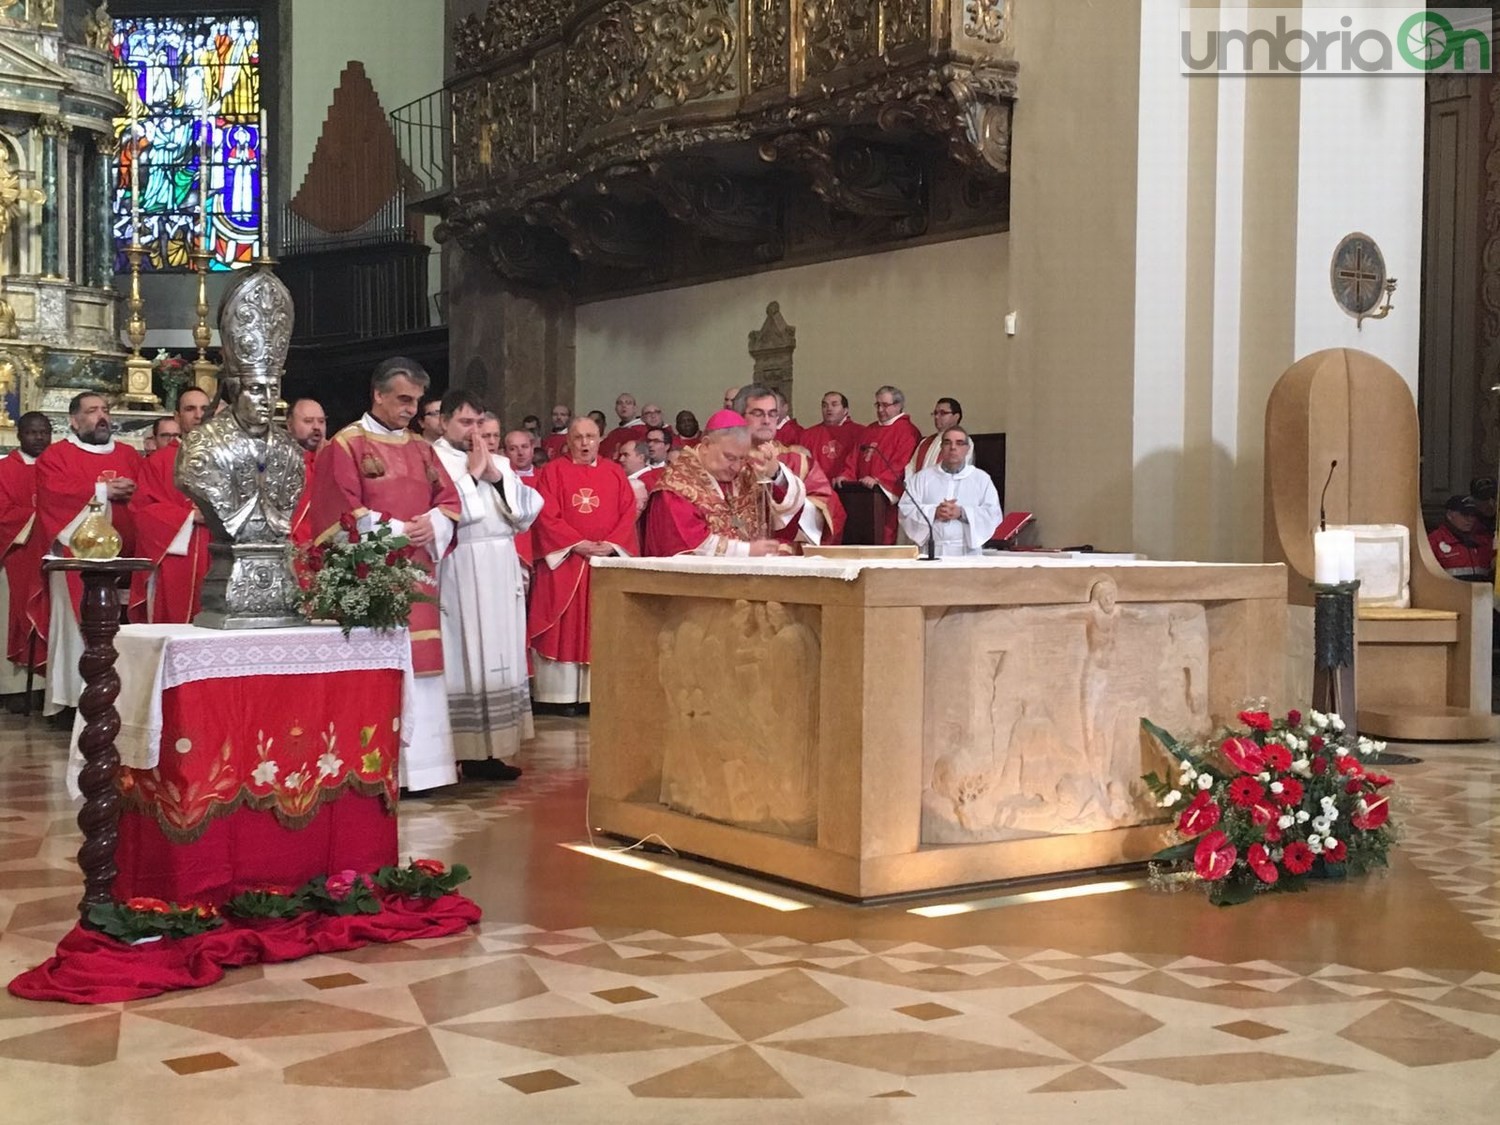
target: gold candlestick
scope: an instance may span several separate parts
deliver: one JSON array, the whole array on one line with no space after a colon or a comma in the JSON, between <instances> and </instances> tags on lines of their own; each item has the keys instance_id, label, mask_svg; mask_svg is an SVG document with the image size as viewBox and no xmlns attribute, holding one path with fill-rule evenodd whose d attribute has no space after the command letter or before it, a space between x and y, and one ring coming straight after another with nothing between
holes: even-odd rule
<instances>
[{"instance_id":1,"label":"gold candlestick","mask_svg":"<svg viewBox=\"0 0 1500 1125\"><path fill-rule=\"evenodd\" d=\"M132 353L125 362L125 374L122 397L127 406L138 406L147 410L161 410L163 405L152 389L152 363L142 356L140 350L146 336L146 324L144 316L144 303L140 288L141 264L148 250L136 239L125 251L130 263L131 285L128 307L130 315L127 324L127 335L132 347Z\"/></svg>"},{"instance_id":2,"label":"gold candlestick","mask_svg":"<svg viewBox=\"0 0 1500 1125\"><path fill-rule=\"evenodd\" d=\"M192 365L194 386L203 391L212 399L217 396L219 367L208 358L207 350L213 340L208 318L209 309L206 290L206 282L212 255L205 245L200 245L192 257L198 280L196 312L197 322L193 330L193 338L198 350L198 356Z\"/></svg>"}]
</instances>

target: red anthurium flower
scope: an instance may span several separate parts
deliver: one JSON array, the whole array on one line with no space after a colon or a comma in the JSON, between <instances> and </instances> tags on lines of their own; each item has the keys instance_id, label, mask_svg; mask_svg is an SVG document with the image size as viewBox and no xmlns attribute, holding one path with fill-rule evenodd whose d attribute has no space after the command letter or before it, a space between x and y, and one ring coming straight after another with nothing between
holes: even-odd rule
<instances>
[{"instance_id":1,"label":"red anthurium flower","mask_svg":"<svg viewBox=\"0 0 1500 1125\"><path fill-rule=\"evenodd\" d=\"M1336 769L1342 774L1357 776L1363 775L1364 770L1363 765L1352 755L1346 755L1336 760Z\"/></svg>"},{"instance_id":2,"label":"red anthurium flower","mask_svg":"<svg viewBox=\"0 0 1500 1125\"><path fill-rule=\"evenodd\" d=\"M1286 747L1278 743L1267 743L1263 750L1267 768L1280 772L1290 769L1292 761L1291 755Z\"/></svg>"},{"instance_id":3,"label":"red anthurium flower","mask_svg":"<svg viewBox=\"0 0 1500 1125\"><path fill-rule=\"evenodd\" d=\"M446 867L442 862L431 859L418 859L411 862L411 866L414 870L433 877L440 877L446 873Z\"/></svg>"},{"instance_id":4,"label":"red anthurium flower","mask_svg":"<svg viewBox=\"0 0 1500 1125\"><path fill-rule=\"evenodd\" d=\"M1392 778L1386 775L1373 773L1367 773L1364 778L1376 788L1383 788L1391 784Z\"/></svg>"},{"instance_id":5,"label":"red anthurium flower","mask_svg":"<svg viewBox=\"0 0 1500 1125\"><path fill-rule=\"evenodd\" d=\"M1229 797L1232 803L1241 808L1252 808L1266 795L1263 785L1256 779L1247 775L1243 775L1234 779L1231 783L1228 790Z\"/></svg>"},{"instance_id":6,"label":"red anthurium flower","mask_svg":"<svg viewBox=\"0 0 1500 1125\"><path fill-rule=\"evenodd\" d=\"M1283 838L1283 832L1277 823L1273 821L1265 826L1263 835L1266 842L1273 844L1281 842Z\"/></svg>"},{"instance_id":7,"label":"red anthurium flower","mask_svg":"<svg viewBox=\"0 0 1500 1125\"><path fill-rule=\"evenodd\" d=\"M1325 848L1324 855L1326 861L1334 863L1343 863L1347 857L1348 852L1347 845L1342 841L1338 841L1334 846Z\"/></svg>"},{"instance_id":8,"label":"red anthurium flower","mask_svg":"<svg viewBox=\"0 0 1500 1125\"><path fill-rule=\"evenodd\" d=\"M1293 807L1301 803L1303 796L1303 785L1294 778L1285 778L1280 781L1283 790L1278 794L1273 792L1272 799L1276 802L1286 807Z\"/></svg>"},{"instance_id":9,"label":"red anthurium flower","mask_svg":"<svg viewBox=\"0 0 1500 1125\"><path fill-rule=\"evenodd\" d=\"M1197 847L1194 857L1194 867L1198 876L1206 881L1214 881L1225 878L1232 869L1237 857L1237 849L1229 842L1225 833L1221 831L1213 831L1204 836Z\"/></svg>"},{"instance_id":10,"label":"red anthurium flower","mask_svg":"<svg viewBox=\"0 0 1500 1125\"><path fill-rule=\"evenodd\" d=\"M1251 739L1242 737L1232 737L1221 743L1221 751L1227 760L1243 773L1254 774L1262 772L1265 764L1265 757L1262 748Z\"/></svg>"},{"instance_id":11,"label":"red anthurium flower","mask_svg":"<svg viewBox=\"0 0 1500 1125\"><path fill-rule=\"evenodd\" d=\"M1238 714L1239 721L1255 731L1266 732L1270 731L1272 727L1272 720L1267 712L1257 711L1245 711Z\"/></svg>"},{"instance_id":12,"label":"red anthurium flower","mask_svg":"<svg viewBox=\"0 0 1500 1125\"><path fill-rule=\"evenodd\" d=\"M1252 844L1246 854L1247 863L1253 872L1263 883L1270 884L1276 883L1279 877L1279 872L1275 864L1270 858L1267 850L1263 844Z\"/></svg>"},{"instance_id":13,"label":"red anthurium flower","mask_svg":"<svg viewBox=\"0 0 1500 1125\"><path fill-rule=\"evenodd\" d=\"M1278 810L1262 796L1250 808L1251 817L1254 824L1263 827L1269 825L1273 826L1279 815Z\"/></svg>"},{"instance_id":14,"label":"red anthurium flower","mask_svg":"<svg viewBox=\"0 0 1500 1125\"><path fill-rule=\"evenodd\" d=\"M1351 823L1357 828L1363 831L1370 831L1378 828L1386 823L1389 813L1388 800L1384 795L1372 794L1366 800L1366 811L1362 813L1356 812L1351 818Z\"/></svg>"},{"instance_id":15,"label":"red anthurium flower","mask_svg":"<svg viewBox=\"0 0 1500 1125\"><path fill-rule=\"evenodd\" d=\"M1178 823L1178 831L1187 836L1196 836L1209 830L1220 820L1221 811L1218 805L1207 798L1206 792L1200 792L1193 802L1183 810Z\"/></svg>"},{"instance_id":16,"label":"red anthurium flower","mask_svg":"<svg viewBox=\"0 0 1500 1125\"><path fill-rule=\"evenodd\" d=\"M1289 873L1298 875L1304 874L1311 869L1314 861L1314 855L1306 843L1302 841L1295 841L1287 845L1283 853L1283 863Z\"/></svg>"},{"instance_id":17,"label":"red anthurium flower","mask_svg":"<svg viewBox=\"0 0 1500 1125\"><path fill-rule=\"evenodd\" d=\"M1302 715L1299 710L1293 709L1287 712L1287 720L1288 724L1294 727L1301 725L1302 719Z\"/></svg>"}]
</instances>

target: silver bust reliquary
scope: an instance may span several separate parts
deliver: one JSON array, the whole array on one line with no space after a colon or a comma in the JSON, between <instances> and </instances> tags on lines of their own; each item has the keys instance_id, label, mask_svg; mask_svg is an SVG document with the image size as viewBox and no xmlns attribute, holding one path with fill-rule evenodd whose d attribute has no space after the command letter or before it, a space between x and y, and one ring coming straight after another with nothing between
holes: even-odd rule
<instances>
[{"instance_id":1,"label":"silver bust reliquary","mask_svg":"<svg viewBox=\"0 0 1500 1125\"><path fill-rule=\"evenodd\" d=\"M210 533L210 564L195 625L226 629L270 628L306 623L296 610L298 589L291 567L290 528L293 514L306 482L302 449L273 419L291 335L294 311L290 293L266 265L257 265L237 278L220 302L219 323L223 363L219 381L225 404L216 415L183 438L175 466L175 483L197 506Z\"/></svg>"}]
</instances>

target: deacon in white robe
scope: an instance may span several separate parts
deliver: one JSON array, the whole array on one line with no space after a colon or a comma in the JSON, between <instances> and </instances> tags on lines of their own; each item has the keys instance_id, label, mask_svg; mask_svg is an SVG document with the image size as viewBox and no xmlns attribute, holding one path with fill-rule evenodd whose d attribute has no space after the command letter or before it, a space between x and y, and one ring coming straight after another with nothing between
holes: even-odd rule
<instances>
[{"instance_id":1,"label":"deacon in white robe","mask_svg":"<svg viewBox=\"0 0 1500 1125\"><path fill-rule=\"evenodd\" d=\"M526 651L526 607L523 571L517 552L516 537L527 532L542 508L542 497L520 481L506 457L484 451L489 466L475 477L472 453L446 436L434 443L434 450L458 488L462 505L457 546L439 565L439 581L445 680L455 756L467 775L510 780L520 771L503 765L533 733ZM480 765L494 759L496 766ZM452 433L451 418L444 419Z\"/></svg>"},{"instance_id":2,"label":"deacon in white robe","mask_svg":"<svg viewBox=\"0 0 1500 1125\"><path fill-rule=\"evenodd\" d=\"M906 491L898 507L902 532L910 542L924 546L935 531L935 554L940 557L979 556L985 543L993 536L1003 517L996 489L988 474L968 463L970 439L962 427L952 427L943 434L938 464L907 477Z\"/></svg>"}]
</instances>

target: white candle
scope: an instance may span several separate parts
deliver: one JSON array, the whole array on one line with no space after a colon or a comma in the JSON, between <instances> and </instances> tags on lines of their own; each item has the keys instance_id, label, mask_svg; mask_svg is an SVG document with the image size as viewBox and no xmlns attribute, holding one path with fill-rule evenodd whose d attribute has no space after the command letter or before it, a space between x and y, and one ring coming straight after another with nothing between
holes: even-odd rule
<instances>
[{"instance_id":1,"label":"white candle","mask_svg":"<svg viewBox=\"0 0 1500 1125\"><path fill-rule=\"evenodd\" d=\"M209 109L206 95L201 114L200 143L200 227L203 252L211 254L213 246L209 224L208 195L211 181L210 166L210 158L212 149L210 137L211 129ZM207 78L205 73L205 92Z\"/></svg>"},{"instance_id":2,"label":"white candle","mask_svg":"<svg viewBox=\"0 0 1500 1125\"><path fill-rule=\"evenodd\" d=\"M1356 538L1353 531L1345 531L1341 533L1345 538L1341 541L1340 550L1340 583L1350 583L1356 580Z\"/></svg>"},{"instance_id":3,"label":"white candle","mask_svg":"<svg viewBox=\"0 0 1500 1125\"><path fill-rule=\"evenodd\" d=\"M260 170L259 225L260 257L269 258L267 210L270 197L267 186L267 178L269 171L267 137L267 117L265 109L259 111L259 133L258 137Z\"/></svg>"},{"instance_id":4,"label":"white candle","mask_svg":"<svg viewBox=\"0 0 1500 1125\"><path fill-rule=\"evenodd\" d=\"M1314 533L1314 582L1319 585L1334 585L1338 583L1341 563L1338 542L1339 532L1323 530Z\"/></svg>"},{"instance_id":5,"label":"white candle","mask_svg":"<svg viewBox=\"0 0 1500 1125\"><path fill-rule=\"evenodd\" d=\"M139 161L140 157L139 126L137 115L138 109L137 104L133 103L129 128L131 205L132 227L132 244L139 244L139 220L140 216L139 201Z\"/></svg>"}]
</instances>

